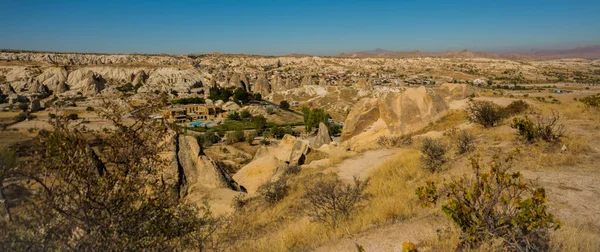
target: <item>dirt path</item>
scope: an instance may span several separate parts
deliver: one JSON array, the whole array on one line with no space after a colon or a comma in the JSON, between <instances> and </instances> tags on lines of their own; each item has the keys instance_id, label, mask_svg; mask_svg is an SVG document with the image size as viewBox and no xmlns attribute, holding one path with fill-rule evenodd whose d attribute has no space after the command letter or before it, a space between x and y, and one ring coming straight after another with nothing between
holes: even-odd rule
<instances>
[{"instance_id":1,"label":"dirt path","mask_svg":"<svg viewBox=\"0 0 600 252\"><path fill-rule=\"evenodd\" d=\"M371 172L382 165L387 161L394 157L403 153L402 149L379 149L375 150L367 151L360 155L349 159L345 160L331 169L337 173L341 180L347 183L353 183L353 177L356 176L360 179L364 179L368 177Z\"/></svg>"},{"instance_id":2,"label":"dirt path","mask_svg":"<svg viewBox=\"0 0 600 252\"><path fill-rule=\"evenodd\" d=\"M435 231L447 224L441 217L429 217L424 219L411 220L369 230L367 230L355 236L354 239L348 237L323 245L314 251L357 251L355 241L362 246L367 251L402 251L402 243L408 241L417 244L425 240L435 238L437 234Z\"/></svg>"},{"instance_id":3,"label":"dirt path","mask_svg":"<svg viewBox=\"0 0 600 252\"><path fill-rule=\"evenodd\" d=\"M551 210L557 217L563 221L568 221L583 224L588 224L600 229L600 201L596 199L600 198L600 174L596 173L568 171L563 172L551 171L521 171L526 178L531 179L546 189Z\"/></svg>"}]
</instances>

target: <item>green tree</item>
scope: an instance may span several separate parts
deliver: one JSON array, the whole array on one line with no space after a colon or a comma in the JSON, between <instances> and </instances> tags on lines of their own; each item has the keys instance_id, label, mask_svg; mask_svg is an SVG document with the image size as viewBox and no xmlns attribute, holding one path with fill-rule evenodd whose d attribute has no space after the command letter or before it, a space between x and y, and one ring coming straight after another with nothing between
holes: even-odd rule
<instances>
[{"instance_id":1,"label":"green tree","mask_svg":"<svg viewBox=\"0 0 600 252\"><path fill-rule=\"evenodd\" d=\"M286 101L284 100L280 102L279 107L284 110L289 110L290 108L290 104Z\"/></svg>"},{"instance_id":2,"label":"green tree","mask_svg":"<svg viewBox=\"0 0 600 252\"><path fill-rule=\"evenodd\" d=\"M29 108L29 104L25 103L19 103L18 106L19 110L24 111L22 112L26 112Z\"/></svg>"},{"instance_id":3,"label":"green tree","mask_svg":"<svg viewBox=\"0 0 600 252\"><path fill-rule=\"evenodd\" d=\"M255 125L257 132L262 133L264 130L266 126L267 120L264 116L260 115L259 115L252 118L252 121Z\"/></svg>"},{"instance_id":4,"label":"green tree","mask_svg":"<svg viewBox=\"0 0 600 252\"><path fill-rule=\"evenodd\" d=\"M319 108L315 109L310 109L305 107L303 108L304 116L305 129L307 132L311 132L314 128L318 128L319 124L319 123L323 122L327 125L328 123L329 125L328 120L330 117L328 113L323 109Z\"/></svg>"}]
</instances>

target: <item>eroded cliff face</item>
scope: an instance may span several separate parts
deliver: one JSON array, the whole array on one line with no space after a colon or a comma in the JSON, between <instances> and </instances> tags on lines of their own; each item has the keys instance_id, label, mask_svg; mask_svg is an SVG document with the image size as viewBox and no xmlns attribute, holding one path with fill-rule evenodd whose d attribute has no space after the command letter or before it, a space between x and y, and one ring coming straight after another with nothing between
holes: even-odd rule
<instances>
[{"instance_id":1,"label":"eroded cliff face","mask_svg":"<svg viewBox=\"0 0 600 252\"><path fill-rule=\"evenodd\" d=\"M378 137L385 135L398 135L410 133L423 128L432 122L438 119L446 113L449 108L448 103L453 100L464 99L473 93L472 88L466 85L452 84L445 84L438 88L433 88L429 89L422 86L418 88L410 88L401 93L390 93L380 98L364 98L357 103L350 112L345 120L341 138L350 148L362 147L366 147L375 143Z\"/></svg>"}]
</instances>

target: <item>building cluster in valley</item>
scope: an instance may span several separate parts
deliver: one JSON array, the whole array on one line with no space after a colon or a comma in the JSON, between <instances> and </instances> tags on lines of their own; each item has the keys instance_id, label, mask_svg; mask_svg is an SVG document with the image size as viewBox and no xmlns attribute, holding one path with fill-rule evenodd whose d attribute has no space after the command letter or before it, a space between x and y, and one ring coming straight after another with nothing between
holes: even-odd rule
<instances>
[{"instance_id":1,"label":"building cluster in valley","mask_svg":"<svg viewBox=\"0 0 600 252\"><path fill-rule=\"evenodd\" d=\"M184 123L198 121L212 121L227 117L228 113L239 110L240 106L235 103L230 101L225 103L220 100L214 103L210 102L203 104L172 105L163 109L162 109L160 117L168 122L179 123Z\"/></svg>"}]
</instances>

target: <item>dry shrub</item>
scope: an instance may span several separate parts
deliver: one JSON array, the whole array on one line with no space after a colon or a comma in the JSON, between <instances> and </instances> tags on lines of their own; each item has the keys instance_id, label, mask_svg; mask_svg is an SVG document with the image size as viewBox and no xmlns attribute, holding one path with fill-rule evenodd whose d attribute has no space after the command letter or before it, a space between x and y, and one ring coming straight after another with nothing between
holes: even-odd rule
<instances>
[{"instance_id":1,"label":"dry shrub","mask_svg":"<svg viewBox=\"0 0 600 252\"><path fill-rule=\"evenodd\" d=\"M462 154L474 151L475 149L475 137L473 134L466 130L462 130L459 132L455 131L451 133L451 136L455 142L456 148L457 150L457 154Z\"/></svg>"},{"instance_id":2,"label":"dry shrub","mask_svg":"<svg viewBox=\"0 0 600 252\"><path fill-rule=\"evenodd\" d=\"M382 146L391 147L397 147L411 145L413 141L412 136L413 135L402 135L400 136L381 136L377 139L377 143Z\"/></svg>"},{"instance_id":3,"label":"dry shrub","mask_svg":"<svg viewBox=\"0 0 600 252\"><path fill-rule=\"evenodd\" d=\"M505 110L501 107L489 101L470 101L467 110L467 119L472 122L480 125L486 128L497 126L506 116Z\"/></svg>"},{"instance_id":4,"label":"dry shrub","mask_svg":"<svg viewBox=\"0 0 600 252\"><path fill-rule=\"evenodd\" d=\"M504 107L505 112L508 116L520 114L520 113L524 112L530 108L530 105L524 101L522 100L516 100L518 101L514 101L511 103L505 108Z\"/></svg>"},{"instance_id":5,"label":"dry shrub","mask_svg":"<svg viewBox=\"0 0 600 252\"><path fill-rule=\"evenodd\" d=\"M421 160L426 169L431 172L435 172L440 170L443 164L445 164L447 160L446 155L447 147L441 141L429 138L424 138L422 143L421 150L423 154Z\"/></svg>"},{"instance_id":6,"label":"dry shrub","mask_svg":"<svg viewBox=\"0 0 600 252\"><path fill-rule=\"evenodd\" d=\"M314 221L325 223L335 228L341 222L349 219L354 212L359 208L361 202L369 197L365 190L368 184L368 180L362 181L355 177L353 185L345 185L339 178L325 180L321 180L309 188L303 198L306 203L306 214L311 217Z\"/></svg>"},{"instance_id":7,"label":"dry shrub","mask_svg":"<svg viewBox=\"0 0 600 252\"><path fill-rule=\"evenodd\" d=\"M534 114L534 118L533 120L528 117L520 118L514 118L511 127L517 129L517 134L523 138L526 142L532 143L540 139L546 142L553 143L558 143L564 136L564 127L559 123L560 117L559 113L557 111L553 111L551 116L544 116L540 113Z\"/></svg>"},{"instance_id":8,"label":"dry shrub","mask_svg":"<svg viewBox=\"0 0 600 252\"><path fill-rule=\"evenodd\" d=\"M261 186L258 190L259 193L262 197L267 205L273 205L280 201L288 195L289 186L287 185L287 181L284 177L275 181L269 182Z\"/></svg>"},{"instance_id":9,"label":"dry shrub","mask_svg":"<svg viewBox=\"0 0 600 252\"><path fill-rule=\"evenodd\" d=\"M558 229L561 225L548 210L546 205L547 200L545 191L543 187L537 187L524 181L522 174L518 172L511 173L507 171L511 166L512 156L502 161L499 157L495 157L488 172L482 172L478 159L472 159L471 163L475 176L473 180L466 177L455 179L439 188L434 182L429 182L424 186L417 188L416 193L424 206L435 205L438 200L445 198L445 202L442 206L443 212L450 217L460 230L460 242L459 249L472 248L491 248L498 249L498 245L509 250L522 251L531 251L548 250L549 242L549 229Z\"/></svg>"}]
</instances>

